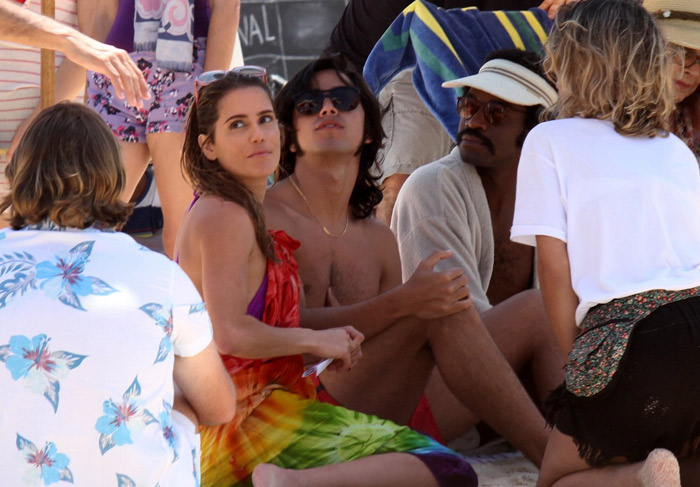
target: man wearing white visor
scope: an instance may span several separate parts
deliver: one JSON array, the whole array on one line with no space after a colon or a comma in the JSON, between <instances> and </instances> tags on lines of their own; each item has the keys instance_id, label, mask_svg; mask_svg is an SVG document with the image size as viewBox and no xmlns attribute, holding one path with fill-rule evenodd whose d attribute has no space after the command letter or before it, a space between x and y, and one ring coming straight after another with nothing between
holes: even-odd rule
<instances>
[{"instance_id":1,"label":"man wearing white visor","mask_svg":"<svg viewBox=\"0 0 700 487\"><path fill-rule=\"evenodd\" d=\"M522 144L529 130L539 122L540 111L557 100L556 90L543 76L539 56L523 51L510 50L491 53L478 74L446 82L444 88L457 88L460 123L455 148L448 156L418 169L409 177L398 197L390 225L398 240L404 280L411 275L420 261L436 249L452 250L452 256L437 264L443 268L462 267L469 278L470 295L479 314L499 349L516 372L527 372L534 397L539 402L562 380L564 359L556 344L536 282L533 249L510 241L509 235L513 216L518 163ZM446 402L445 391L428 390L428 399L435 409ZM443 320L460 320L460 314L454 314ZM462 425L443 425L448 428Z\"/></svg>"}]
</instances>

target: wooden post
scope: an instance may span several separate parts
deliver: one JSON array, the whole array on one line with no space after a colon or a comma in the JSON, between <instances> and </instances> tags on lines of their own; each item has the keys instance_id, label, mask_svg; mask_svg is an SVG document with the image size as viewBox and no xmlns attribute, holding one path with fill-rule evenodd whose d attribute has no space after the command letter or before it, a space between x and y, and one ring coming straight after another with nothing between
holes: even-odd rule
<instances>
[{"instance_id":1,"label":"wooden post","mask_svg":"<svg viewBox=\"0 0 700 487\"><path fill-rule=\"evenodd\" d=\"M53 105L55 96L55 55L53 50L41 49L41 105L42 109L47 107ZM55 17L55 0L41 0L41 13L51 18Z\"/></svg>"}]
</instances>

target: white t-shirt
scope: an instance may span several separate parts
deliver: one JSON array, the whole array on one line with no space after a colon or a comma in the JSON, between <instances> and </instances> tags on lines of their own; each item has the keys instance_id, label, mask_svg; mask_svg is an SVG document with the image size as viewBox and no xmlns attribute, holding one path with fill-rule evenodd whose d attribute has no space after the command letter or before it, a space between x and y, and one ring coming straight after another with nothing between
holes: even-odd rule
<instances>
[{"instance_id":1,"label":"white t-shirt","mask_svg":"<svg viewBox=\"0 0 700 487\"><path fill-rule=\"evenodd\" d=\"M567 243L573 289L581 300L576 311L576 323L580 324L590 307L651 289L681 290L700 286L700 172L695 158L687 146L675 136L648 138L623 136L615 132L612 122L575 118L541 123L529 133L524 143L519 166L514 219L511 235L513 241L534 245L536 235L555 237Z\"/></svg>"},{"instance_id":2,"label":"white t-shirt","mask_svg":"<svg viewBox=\"0 0 700 487\"><path fill-rule=\"evenodd\" d=\"M194 426L189 422L189 434L180 425L188 426L172 410L174 356L194 356L213 340L210 321L194 285L176 264L136 243L131 237L120 233L85 230L64 231L4 229L0 233L0 485L18 487L25 485L125 486L129 485L193 487L197 484L197 443L193 444Z\"/></svg>"}]
</instances>

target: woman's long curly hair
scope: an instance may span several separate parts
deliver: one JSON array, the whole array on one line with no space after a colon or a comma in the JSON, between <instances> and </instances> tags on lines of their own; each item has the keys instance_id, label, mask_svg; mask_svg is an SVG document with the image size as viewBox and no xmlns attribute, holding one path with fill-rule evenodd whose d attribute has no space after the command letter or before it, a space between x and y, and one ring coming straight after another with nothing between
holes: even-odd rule
<instances>
[{"instance_id":1,"label":"woman's long curly hair","mask_svg":"<svg viewBox=\"0 0 700 487\"><path fill-rule=\"evenodd\" d=\"M346 60L343 55L333 55L315 60L302 69L282 88L275 100L275 108L283 128L284 138L278 178L283 179L294 173L297 155L303 153L297 142L294 124L294 96L301 91L311 88L313 79L316 73L328 70L335 71L341 79L349 81L349 84L360 89L360 102L365 112L364 133L363 142L357 153L360 157L359 171L349 202L355 218L362 219L371 216L382 199L382 193L378 186L379 172L376 166L377 154L382 145L385 134L381 126L381 114L378 102L362 77ZM297 151L291 150L293 145Z\"/></svg>"},{"instance_id":2,"label":"woman's long curly hair","mask_svg":"<svg viewBox=\"0 0 700 487\"><path fill-rule=\"evenodd\" d=\"M567 118L571 117L592 118L611 121L619 134L630 136L654 136L667 134L669 117L675 107L671 93L671 74L666 43L650 14L635 0L586 0L564 6L559 10L548 41L545 46L546 54L544 65L547 72L557 83L559 90L559 99L549 110L550 118Z\"/></svg>"},{"instance_id":3,"label":"woman's long curly hair","mask_svg":"<svg viewBox=\"0 0 700 487\"><path fill-rule=\"evenodd\" d=\"M261 89L271 98L270 92L266 84L260 78L229 72L222 78L199 89L197 102L190 109L187 121L184 146L181 162L182 170L191 181L197 192L215 195L222 199L236 203L245 209L249 215L253 224L257 244L267 259L275 260L271 237L267 230L262 206L255 198L250 190L235 176L229 172L217 161L211 161L204 155L199 143L199 136L203 134L213 141L216 135L214 129L219 116L219 102L228 93L237 89L253 87Z\"/></svg>"}]
</instances>

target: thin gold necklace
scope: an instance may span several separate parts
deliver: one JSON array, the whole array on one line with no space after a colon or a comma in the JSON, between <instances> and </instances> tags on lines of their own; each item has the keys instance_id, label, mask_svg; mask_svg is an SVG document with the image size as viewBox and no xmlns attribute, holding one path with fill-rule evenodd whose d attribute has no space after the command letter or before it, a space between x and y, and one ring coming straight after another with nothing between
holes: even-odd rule
<instances>
[{"instance_id":1,"label":"thin gold necklace","mask_svg":"<svg viewBox=\"0 0 700 487\"><path fill-rule=\"evenodd\" d=\"M326 235L333 238L338 238L344 236L348 228L349 222L349 215L350 214L346 213L346 220L344 228L342 232L338 234L334 234L328 230L328 228L315 216L307 199L301 189L295 181L295 174L292 174L289 178L291 183L298 193L303 200L310 214L314 219L321 227Z\"/></svg>"}]
</instances>

